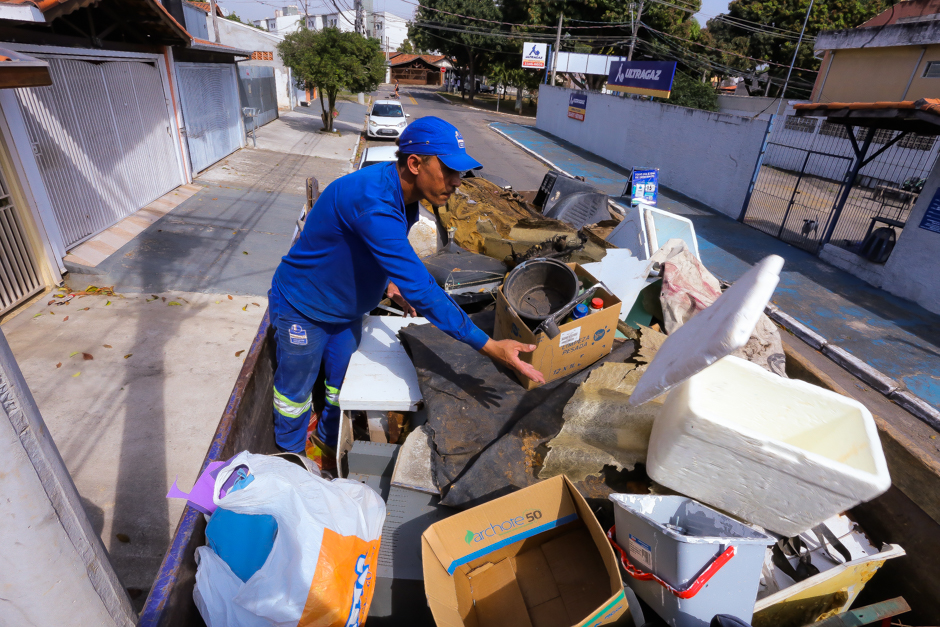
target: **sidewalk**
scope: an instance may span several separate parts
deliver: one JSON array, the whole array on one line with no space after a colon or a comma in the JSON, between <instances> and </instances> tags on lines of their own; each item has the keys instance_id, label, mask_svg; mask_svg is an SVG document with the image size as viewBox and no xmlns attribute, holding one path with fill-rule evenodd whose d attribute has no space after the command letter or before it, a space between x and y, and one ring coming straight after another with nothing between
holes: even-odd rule
<instances>
[{"instance_id":1,"label":"sidewalk","mask_svg":"<svg viewBox=\"0 0 940 627\"><path fill-rule=\"evenodd\" d=\"M353 169L350 160L358 143L365 107L341 102L340 136L320 135L320 119L305 112L289 112L257 130L258 148L244 147L200 174L192 184L178 188L103 237L96 255L72 254L65 283L75 292L89 285L114 286L115 296L88 296L57 306L49 293L5 321L2 327L90 518L137 610L142 607L184 507L184 502L164 498L177 475L181 489L191 488L267 306L266 296L274 269L288 248L295 223L305 201L305 179L315 175L322 187Z\"/></svg>"},{"instance_id":2,"label":"sidewalk","mask_svg":"<svg viewBox=\"0 0 940 627\"><path fill-rule=\"evenodd\" d=\"M869 285L857 277L835 268L808 253L733 220L681 195L661 189L659 206L665 210L688 217L694 223L703 263L719 278L733 282L753 264L769 254L781 255L787 261L772 303L840 348L901 383L911 392L936 408L940 408L940 316ZM490 126L573 176L581 176L607 194L619 196L629 175L629 171L531 126L494 122Z\"/></svg>"}]
</instances>

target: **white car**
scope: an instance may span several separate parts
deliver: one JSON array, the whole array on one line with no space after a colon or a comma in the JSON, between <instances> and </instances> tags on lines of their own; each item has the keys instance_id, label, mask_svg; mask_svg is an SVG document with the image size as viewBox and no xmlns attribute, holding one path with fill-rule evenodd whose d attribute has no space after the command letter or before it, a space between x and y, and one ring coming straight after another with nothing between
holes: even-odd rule
<instances>
[{"instance_id":1,"label":"white car","mask_svg":"<svg viewBox=\"0 0 940 627\"><path fill-rule=\"evenodd\" d=\"M373 165L397 160L396 153L399 147L395 146L371 146L364 150L357 169L361 169Z\"/></svg>"},{"instance_id":2,"label":"white car","mask_svg":"<svg viewBox=\"0 0 940 627\"><path fill-rule=\"evenodd\" d=\"M378 100L373 105L367 119L367 136L375 138L386 138L393 139L398 137L407 125L407 118L411 116L404 113L401 103L395 100Z\"/></svg>"}]
</instances>

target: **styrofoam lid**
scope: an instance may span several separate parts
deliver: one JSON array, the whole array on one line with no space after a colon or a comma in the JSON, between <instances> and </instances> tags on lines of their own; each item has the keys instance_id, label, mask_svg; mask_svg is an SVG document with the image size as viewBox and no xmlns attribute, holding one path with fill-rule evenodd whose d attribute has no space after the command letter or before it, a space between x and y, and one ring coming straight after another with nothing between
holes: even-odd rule
<instances>
[{"instance_id":1,"label":"styrofoam lid","mask_svg":"<svg viewBox=\"0 0 940 627\"><path fill-rule=\"evenodd\" d=\"M653 400L720 359L732 353L746 344L777 285L784 260L781 256L771 255L756 264L727 290L712 304L669 335L639 381L629 401L634 406Z\"/></svg>"}]
</instances>

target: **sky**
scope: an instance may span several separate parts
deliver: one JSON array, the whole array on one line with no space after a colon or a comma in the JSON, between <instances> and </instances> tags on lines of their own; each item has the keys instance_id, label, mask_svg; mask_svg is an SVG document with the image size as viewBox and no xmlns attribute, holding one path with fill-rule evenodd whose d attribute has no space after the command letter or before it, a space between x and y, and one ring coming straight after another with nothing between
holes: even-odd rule
<instances>
[{"instance_id":1,"label":"sky","mask_svg":"<svg viewBox=\"0 0 940 627\"><path fill-rule=\"evenodd\" d=\"M233 11L242 19L251 20L273 17L275 9L292 4L301 5L294 0L218 0L226 13ZM373 0L373 11L387 11L405 18L411 18L418 0ZM702 0L702 11L694 16L703 27L709 18L727 11L728 0ZM334 9L331 0L309 0L309 7L311 12L325 8ZM354 0L335 0L339 6L352 8Z\"/></svg>"}]
</instances>

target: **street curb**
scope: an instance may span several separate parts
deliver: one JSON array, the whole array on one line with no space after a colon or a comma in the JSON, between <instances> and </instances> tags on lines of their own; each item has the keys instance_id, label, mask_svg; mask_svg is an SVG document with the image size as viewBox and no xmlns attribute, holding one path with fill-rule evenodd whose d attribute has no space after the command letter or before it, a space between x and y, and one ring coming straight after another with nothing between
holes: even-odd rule
<instances>
[{"instance_id":1,"label":"street curb","mask_svg":"<svg viewBox=\"0 0 940 627\"><path fill-rule=\"evenodd\" d=\"M900 383L880 372L846 351L840 347L828 344L822 349L822 353L860 379L885 396L889 396L900 388Z\"/></svg>"},{"instance_id":2,"label":"street curb","mask_svg":"<svg viewBox=\"0 0 940 627\"><path fill-rule=\"evenodd\" d=\"M490 124L488 127L495 132L538 160L546 164L553 169L569 177L574 178L571 174L561 168L535 151L527 147L520 142L514 139L504 132L494 127Z\"/></svg>"},{"instance_id":3,"label":"street curb","mask_svg":"<svg viewBox=\"0 0 940 627\"><path fill-rule=\"evenodd\" d=\"M841 348L830 344L828 340L774 305L769 303L764 312L776 323L850 373L886 397L935 430L940 431L940 412L926 401L906 390L902 389L903 385ZM489 128L537 159L568 176L572 176L538 153L491 125Z\"/></svg>"},{"instance_id":4,"label":"street curb","mask_svg":"<svg viewBox=\"0 0 940 627\"><path fill-rule=\"evenodd\" d=\"M517 114L493 111L470 106L454 102L443 96L438 92L431 92L441 100L453 106L458 106L476 111L498 115L525 119L530 120L536 120L534 118Z\"/></svg>"},{"instance_id":5,"label":"street curb","mask_svg":"<svg viewBox=\"0 0 940 627\"><path fill-rule=\"evenodd\" d=\"M889 397L889 399L934 429L940 432L940 412L932 406L918 397L906 390L899 390L892 393Z\"/></svg>"},{"instance_id":6,"label":"street curb","mask_svg":"<svg viewBox=\"0 0 940 627\"><path fill-rule=\"evenodd\" d=\"M825 338L807 327L788 314L780 310L775 305L769 305L766 310L767 316L782 326L816 350L821 350L829 343Z\"/></svg>"}]
</instances>

